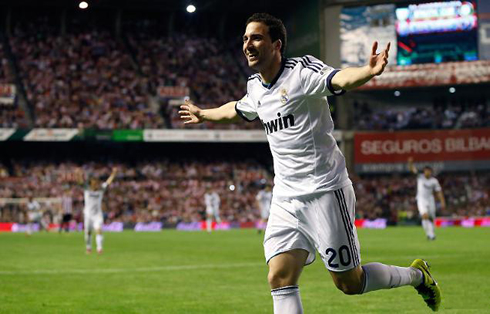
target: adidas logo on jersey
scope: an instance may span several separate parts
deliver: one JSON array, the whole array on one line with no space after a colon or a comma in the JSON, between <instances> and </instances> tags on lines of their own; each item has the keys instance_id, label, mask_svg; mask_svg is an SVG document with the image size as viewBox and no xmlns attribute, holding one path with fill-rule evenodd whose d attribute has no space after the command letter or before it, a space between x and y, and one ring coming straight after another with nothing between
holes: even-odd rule
<instances>
[{"instance_id":1,"label":"adidas logo on jersey","mask_svg":"<svg viewBox=\"0 0 490 314\"><path fill-rule=\"evenodd\" d=\"M282 118L280 113L277 113L278 118L270 121L268 122L261 121L266 131L266 134L271 134L278 131L278 130L282 130L294 125L295 122L294 117L292 114L283 117Z\"/></svg>"}]
</instances>

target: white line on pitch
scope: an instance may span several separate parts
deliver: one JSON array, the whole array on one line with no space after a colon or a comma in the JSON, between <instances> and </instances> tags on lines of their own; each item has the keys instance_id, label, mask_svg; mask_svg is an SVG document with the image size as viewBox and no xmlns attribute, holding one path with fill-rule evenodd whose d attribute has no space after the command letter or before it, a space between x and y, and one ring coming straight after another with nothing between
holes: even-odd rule
<instances>
[{"instance_id":1,"label":"white line on pitch","mask_svg":"<svg viewBox=\"0 0 490 314\"><path fill-rule=\"evenodd\" d=\"M0 271L0 275L34 275L43 274L47 275L68 274L88 274L95 273L93 274L118 273L145 272L167 271L184 270L214 269L232 268L251 267L261 266L266 267L266 263L260 263L257 262L253 263L225 264L215 264L193 265L182 265L168 266L154 267L132 268L119 268L97 269L67 269L65 270L51 269L24 271L23 270L17 271Z\"/></svg>"}]
</instances>

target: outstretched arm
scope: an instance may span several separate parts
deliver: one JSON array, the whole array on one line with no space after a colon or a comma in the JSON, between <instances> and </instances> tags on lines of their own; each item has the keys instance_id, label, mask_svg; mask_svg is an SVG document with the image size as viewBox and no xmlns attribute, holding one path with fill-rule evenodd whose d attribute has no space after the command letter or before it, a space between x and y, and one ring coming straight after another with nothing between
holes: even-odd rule
<instances>
[{"instance_id":1,"label":"outstretched arm","mask_svg":"<svg viewBox=\"0 0 490 314\"><path fill-rule=\"evenodd\" d=\"M215 122L220 123L231 123L238 122L240 119L235 109L236 101L233 101L219 107L210 109L202 109L198 107L192 103L190 101L186 100L184 105L181 106L179 112L181 119L184 119L184 124L198 124L207 121Z\"/></svg>"},{"instance_id":2,"label":"outstretched arm","mask_svg":"<svg viewBox=\"0 0 490 314\"><path fill-rule=\"evenodd\" d=\"M375 76L382 74L388 62L388 55L390 47L390 42L382 52L376 53L378 47L378 43L374 41L368 64L362 67L354 67L346 68L338 72L332 79L332 87L336 90L350 90L363 85Z\"/></svg>"},{"instance_id":3,"label":"outstretched arm","mask_svg":"<svg viewBox=\"0 0 490 314\"><path fill-rule=\"evenodd\" d=\"M408 160L408 168L411 173L416 174L418 173L418 171L413 162L413 157L409 157Z\"/></svg>"},{"instance_id":4,"label":"outstretched arm","mask_svg":"<svg viewBox=\"0 0 490 314\"><path fill-rule=\"evenodd\" d=\"M446 206L446 204L444 196L442 190L435 193L437 193L437 196L439 200L441 207L442 210L445 210Z\"/></svg>"},{"instance_id":5,"label":"outstretched arm","mask_svg":"<svg viewBox=\"0 0 490 314\"><path fill-rule=\"evenodd\" d=\"M115 166L112 170L112 172L109 178L106 180L105 184L108 186L112 183L115 178L115 177L117 173L117 169Z\"/></svg>"}]
</instances>

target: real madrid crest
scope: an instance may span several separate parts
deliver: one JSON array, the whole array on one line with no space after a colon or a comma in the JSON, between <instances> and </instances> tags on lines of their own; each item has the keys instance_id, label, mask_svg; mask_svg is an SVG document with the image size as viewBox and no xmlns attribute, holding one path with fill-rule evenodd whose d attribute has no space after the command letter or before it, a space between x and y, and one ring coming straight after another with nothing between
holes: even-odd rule
<instances>
[{"instance_id":1,"label":"real madrid crest","mask_svg":"<svg viewBox=\"0 0 490 314\"><path fill-rule=\"evenodd\" d=\"M287 103L289 99L289 95L287 93L286 89L282 88L284 89L281 89L280 93L281 93L280 99L283 104L286 104Z\"/></svg>"}]
</instances>

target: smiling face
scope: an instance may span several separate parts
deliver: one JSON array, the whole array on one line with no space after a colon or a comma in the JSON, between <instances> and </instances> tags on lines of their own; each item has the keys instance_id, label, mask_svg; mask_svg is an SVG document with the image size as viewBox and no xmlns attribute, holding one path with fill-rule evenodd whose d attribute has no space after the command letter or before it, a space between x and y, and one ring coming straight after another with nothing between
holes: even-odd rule
<instances>
[{"instance_id":1,"label":"smiling face","mask_svg":"<svg viewBox=\"0 0 490 314\"><path fill-rule=\"evenodd\" d=\"M276 55L280 57L281 40L277 40L273 43L269 34L268 26L259 22L251 22L247 25L245 33L243 36L243 50L248 62L248 66L259 72L270 67Z\"/></svg>"},{"instance_id":2,"label":"smiling face","mask_svg":"<svg viewBox=\"0 0 490 314\"><path fill-rule=\"evenodd\" d=\"M90 186L91 190L98 190L100 187L100 181L96 178L91 178L90 181Z\"/></svg>"},{"instance_id":3,"label":"smiling face","mask_svg":"<svg viewBox=\"0 0 490 314\"><path fill-rule=\"evenodd\" d=\"M428 179L432 176L432 169L428 167L425 167L423 171L424 172L424 176Z\"/></svg>"}]
</instances>

